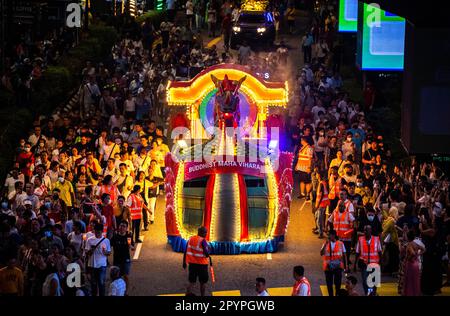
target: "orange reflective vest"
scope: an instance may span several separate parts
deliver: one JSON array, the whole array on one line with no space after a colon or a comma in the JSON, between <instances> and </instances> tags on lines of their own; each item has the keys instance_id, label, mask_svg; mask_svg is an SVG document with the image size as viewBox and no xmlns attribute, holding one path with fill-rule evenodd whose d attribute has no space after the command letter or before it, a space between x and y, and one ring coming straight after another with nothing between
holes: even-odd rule
<instances>
[{"instance_id":1,"label":"orange reflective vest","mask_svg":"<svg viewBox=\"0 0 450 316\"><path fill-rule=\"evenodd\" d=\"M186 255L186 263L190 264L191 263L195 264L208 265L208 259L205 255L201 243L205 239L199 236L193 236L189 238L187 246Z\"/></svg>"},{"instance_id":2,"label":"orange reflective vest","mask_svg":"<svg viewBox=\"0 0 450 316\"><path fill-rule=\"evenodd\" d=\"M339 196L340 188L341 181L339 176L335 181L334 176L331 176L329 180L329 186L330 190L328 195L329 199L334 199Z\"/></svg>"},{"instance_id":3,"label":"orange reflective vest","mask_svg":"<svg viewBox=\"0 0 450 316\"><path fill-rule=\"evenodd\" d=\"M378 264L380 260L378 251L380 248L380 242L379 237L375 236L372 236L371 239L370 246L366 239L364 235L359 237L360 253L360 259L364 261L367 264L373 263L377 263Z\"/></svg>"},{"instance_id":4,"label":"orange reflective vest","mask_svg":"<svg viewBox=\"0 0 450 316\"><path fill-rule=\"evenodd\" d=\"M327 185L326 181L321 181L322 186L323 190L323 192L321 189L321 193L322 195L321 200L318 207L325 208L330 204L328 196L329 196L328 189L327 190Z\"/></svg>"},{"instance_id":5,"label":"orange reflective vest","mask_svg":"<svg viewBox=\"0 0 450 316\"><path fill-rule=\"evenodd\" d=\"M333 227L336 232L336 233L340 240L348 240L352 238L349 235L351 232L353 224L350 220L350 214L349 209L350 201L346 201L345 204L346 210L342 213L341 214L338 210L339 204L338 207L334 210L333 215Z\"/></svg>"},{"instance_id":6,"label":"orange reflective vest","mask_svg":"<svg viewBox=\"0 0 450 316\"><path fill-rule=\"evenodd\" d=\"M306 284L308 289L307 294L307 296L311 296L311 287L309 281L305 278L307 277L302 277L302 279L296 282L293 287L292 296L298 296L298 295L300 291L300 287L301 289L302 284Z\"/></svg>"},{"instance_id":7,"label":"orange reflective vest","mask_svg":"<svg viewBox=\"0 0 450 316\"><path fill-rule=\"evenodd\" d=\"M131 218L133 220L141 219L142 217L142 212L143 202L141 197L135 194L130 194L129 199L131 199L131 204L130 208Z\"/></svg>"},{"instance_id":8,"label":"orange reflective vest","mask_svg":"<svg viewBox=\"0 0 450 316\"><path fill-rule=\"evenodd\" d=\"M331 248L331 243L327 241L325 248L325 252L323 256L323 270L326 271L329 269L328 266L331 261L340 260L340 269L344 269L343 257L344 255L344 245L341 241L337 240L335 243L334 249Z\"/></svg>"},{"instance_id":9,"label":"orange reflective vest","mask_svg":"<svg viewBox=\"0 0 450 316\"><path fill-rule=\"evenodd\" d=\"M116 186L112 185L103 185L100 187L99 194L100 199L102 195L102 194L107 193L105 194L109 194L112 202L114 205L116 202L118 197L117 194L118 190L117 190Z\"/></svg>"},{"instance_id":10,"label":"orange reflective vest","mask_svg":"<svg viewBox=\"0 0 450 316\"><path fill-rule=\"evenodd\" d=\"M312 146L308 145L301 148L298 154L298 159L297 164L295 170L310 173L311 171L311 167L313 155L313 151Z\"/></svg>"}]
</instances>

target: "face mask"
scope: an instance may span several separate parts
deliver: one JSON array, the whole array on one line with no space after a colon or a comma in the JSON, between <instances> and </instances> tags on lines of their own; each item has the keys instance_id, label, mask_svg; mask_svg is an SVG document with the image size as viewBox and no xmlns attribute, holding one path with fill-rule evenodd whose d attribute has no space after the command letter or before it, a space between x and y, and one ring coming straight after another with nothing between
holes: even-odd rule
<instances>
[{"instance_id":1,"label":"face mask","mask_svg":"<svg viewBox=\"0 0 450 316\"><path fill-rule=\"evenodd\" d=\"M58 180L60 183L64 183L64 178L63 177L59 177Z\"/></svg>"},{"instance_id":2,"label":"face mask","mask_svg":"<svg viewBox=\"0 0 450 316\"><path fill-rule=\"evenodd\" d=\"M3 202L2 201L1 206L3 209L7 209L8 205L8 203L7 202Z\"/></svg>"},{"instance_id":3,"label":"face mask","mask_svg":"<svg viewBox=\"0 0 450 316\"><path fill-rule=\"evenodd\" d=\"M367 215L368 220L372 222L374 220L375 216L373 215Z\"/></svg>"},{"instance_id":4,"label":"face mask","mask_svg":"<svg viewBox=\"0 0 450 316\"><path fill-rule=\"evenodd\" d=\"M355 184L358 186L356 187L362 187L363 185L363 183L359 182Z\"/></svg>"},{"instance_id":5,"label":"face mask","mask_svg":"<svg viewBox=\"0 0 450 316\"><path fill-rule=\"evenodd\" d=\"M107 205L111 204L111 200L110 199L106 199L108 200L105 200L105 202Z\"/></svg>"},{"instance_id":6,"label":"face mask","mask_svg":"<svg viewBox=\"0 0 450 316\"><path fill-rule=\"evenodd\" d=\"M320 136L324 136L324 132L320 132L319 134Z\"/></svg>"},{"instance_id":7,"label":"face mask","mask_svg":"<svg viewBox=\"0 0 450 316\"><path fill-rule=\"evenodd\" d=\"M58 194L53 194L53 200L58 200L59 197Z\"/></svg>"},{"instance_id":8,"label":"face mask","mask_svg":"<svg viewBox=\"0 0 450 316\"><path fill-rule=\"evenodd\" d=\"M50 209L51 207L51 202L45 202L44 205L46 209ZM55 200L55 195L54 198Z\"/></svg>"},{"instance_id":9,"label":"face mask","mask_svg":"<svg viewBox=\"0 0 450 316\"><path fill-rule=\"evenodd\" d=\"M25 152L30 152L31 148L26 147L25 149L24 147Z\"/></svg>"}]
</instances>

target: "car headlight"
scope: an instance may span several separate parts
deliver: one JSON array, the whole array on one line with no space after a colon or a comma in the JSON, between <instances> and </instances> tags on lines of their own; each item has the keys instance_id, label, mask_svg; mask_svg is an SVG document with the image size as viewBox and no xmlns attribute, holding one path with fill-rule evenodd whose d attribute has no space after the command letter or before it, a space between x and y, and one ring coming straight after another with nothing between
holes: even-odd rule
<instances>
[{"instance_id":1,"label":"car headlight","mask_svg":"<svg viewBox=\"0 0 450 316\"><path fill-rule=\"evenodd\" d=\"M241 30L241 28L237 26L234 26L233 29L233 31L238 32L242 31Z\"/></svg>"},{"instance_id":2,"label":"car headlight","mask_svg":"<svg viewBox=\"0 0 450 316\"><path fill-rule=\"evenodd\" d=\"M266 28L264 27L260 27L262 28L258 28L257 31L258 33L262 33L266 31Z\"/></svg>"}]
</instances>

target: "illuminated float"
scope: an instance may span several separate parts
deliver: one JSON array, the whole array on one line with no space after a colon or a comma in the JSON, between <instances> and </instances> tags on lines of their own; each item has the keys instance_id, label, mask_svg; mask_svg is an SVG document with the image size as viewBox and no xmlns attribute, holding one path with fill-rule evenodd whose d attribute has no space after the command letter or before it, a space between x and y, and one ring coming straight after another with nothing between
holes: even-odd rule
<instances>
[{"instance_id":1,"label":"illuminated float","mask_svg":"<svg viewBox=\"0 0 450 316\"><path fill-rule=\"evenodd\" d=\"M278 140L273 131L268 134L265 128L268 115L275 108L285 108L288 100L288 89L287 82L267 82L250 73L248 69L240 65L222 64L207 68L189 81L168 82L167 97L168 105L184 110L188 119L189 129L182 130L174 148L165 158L166 174L165 178L166 208L165 216L168 241L174 251L180 252L184 251L188 238L197 234L198 227L205 226L208 230L207 238L214 254L264 253L277 251L279 243L284 241L288 223L292 189L292 154L279 151L277 144Z\"/></svg>"}]
</instances>

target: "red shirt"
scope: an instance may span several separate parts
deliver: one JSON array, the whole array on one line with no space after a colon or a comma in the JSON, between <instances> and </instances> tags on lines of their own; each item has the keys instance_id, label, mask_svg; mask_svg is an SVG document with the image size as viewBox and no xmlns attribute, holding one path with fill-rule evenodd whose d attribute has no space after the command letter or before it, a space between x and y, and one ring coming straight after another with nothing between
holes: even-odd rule
<instances>
[{"instance_id":1,"label":"red shirt","mask_svg":"<svg viewBox=\"0 0 450 316\"><path fill-rule=\"evenodd\" d=\"M30 169L31 165L34 164L34 156L32 152L22 152L18 155L17 160L17 161L19 164L20 171L26 176L32 176L32 172Z\"/></svg>"},{"instance_id":2,"label":"red shirt","mask_svg":"<svg viewBox=\"0 0 450 316\"><path fill-rule=\"evenodd\" d=\"M104 215L106 219L106 223L107 227L112 227L112 221L114 214L112 205L105 205L107 206L102 205L102 210L101 210L103 217Z\"/></svg>"}]
</instances>

